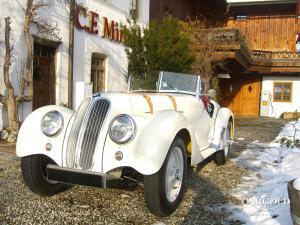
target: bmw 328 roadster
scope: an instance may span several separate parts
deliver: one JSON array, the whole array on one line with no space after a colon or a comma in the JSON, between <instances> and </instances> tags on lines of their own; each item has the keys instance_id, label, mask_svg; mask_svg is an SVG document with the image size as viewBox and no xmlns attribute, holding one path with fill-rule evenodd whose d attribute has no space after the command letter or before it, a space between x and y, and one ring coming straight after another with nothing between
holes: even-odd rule
<instances>
[{"instance_id":1,"label":"bmw 328 roadster","mask_svg":"<svg viewBox=\"0 0 300 225\"><path fill-rule=\"evenodd\" d=\"M32 112L24 121L19 132L17 143L17 154L21 159L21 167L24 180L28 187L35 193L46 196L51 196L64 190L72 184L84 185L105 188L111 179L122 179L122 171L128 168L143 176L145 202L150 211L159 216L165 216L171 214L177 208L183 197L188 161L193 165L197 165L205 159L212 156L217 164L224 164L233 137L234 119L232 112L227 108L223 108L208 96L201 93L201 80L200 76L167 72L160 72L159 79L155 82L156 89L151 91L137 90L126 93L99 93L85 99L76 112L64 107L53 105L42 107Z\"/></svg>"}]
</instances>

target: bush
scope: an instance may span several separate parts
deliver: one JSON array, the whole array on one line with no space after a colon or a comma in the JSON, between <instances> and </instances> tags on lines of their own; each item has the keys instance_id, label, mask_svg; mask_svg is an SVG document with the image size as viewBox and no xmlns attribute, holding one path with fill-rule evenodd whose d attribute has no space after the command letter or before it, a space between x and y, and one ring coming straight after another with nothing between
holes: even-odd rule
<instances>
[{"instance_id":1,"label":"bush","mask_svg":"<svg viewBox=\"0 0 300 225\"><path fill-rule=\"evenodd\" d=\"M278 138L275 142L280 143L282 145L288 147L286 148L290 148L299 147L300 145L300 140L295 138L289 137L282 137Z\"/></svg>"},{"instance_id":2,"label":"bush","mask_svg":"<svg viewBox=\"0 0 300 225\"><path fill-rule=\"evenodd\" d=\"M133 20L129 23L129 27L124 27L123 30L125 37L125 50L129 62L128 73L133 79L146 80L152 80L151 78L156 71L169 71L173 72L186 73L190 71L195 59L189 48L189 38L182 30L182 26L179 20L171 17L165 17L160 23L156 21L150 22L149 26L144 28L144 29Z\"/></svg>"}]
</instances>

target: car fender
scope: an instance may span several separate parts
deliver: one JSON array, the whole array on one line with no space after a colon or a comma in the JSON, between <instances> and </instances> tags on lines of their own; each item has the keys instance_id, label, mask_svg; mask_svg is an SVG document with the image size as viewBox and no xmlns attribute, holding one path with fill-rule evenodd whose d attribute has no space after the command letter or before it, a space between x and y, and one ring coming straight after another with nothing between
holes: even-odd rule
<instances>
[{"instance_id":1,"label":"car fender","mask_svg":"<svg viewBox=\"0 0 300 225\"><path fill-rule=\"evenodd\" d=\"M132 167L140 173L146 175L154 174L162 167L170 147L174 139L180 130L185 129L190 133L191 132L191 128L188 123L186 118L179 112L170 110L166 110L155 113L151 118L145 119L143 123L140 118L132 117L136 120L137 126L137 130L136 135L133 141L126 145L118 145L112 142L108 136L105 146L103 162L103 172L106 172L115 168L125 166ZM117 149L123 153L124 157L123 161L118 161L114 160L114 152L110 149ZM192 141L192 149L197 148L196 142L194 136L190 134Z\"/></svg>"},{"instance_id":2,"label":"car fender","mask_svg":"<svg viewBox=\"0 0 300 225\"><path fill-rule=\"evenodd\" d=\"M71 119L75 112L67 108L60 106L53 105L49 105L38 109L29 114L23 123L19 131L16 146L16 152L17 156L22 157L38 154L42 154L49 157L59 165L62 166L62 152L64 137L69 123ZM56 110L62 114L64 119L62 131L57 135L53 137L48 137L42 133L40 125L43 116L52 110ZM46 151L45 145L50 143L52 147L50 151Z\"/></svg>"},{"instance_id":3,"label":"car fender","mask_svg":"<svg viewBox=\"0 0 300 225\"><path fill-rule=\"evenodd\" d=\"M225 131L227 129L228 121L232 118L233 125L230 136L231 140L233 139L234 131L234 116L230 109L223 107L221 109L220 107L217 113L214 128L214 133L212 141L212 147L216 149L216 150L220 150L224 149L222 138L224 137Z\"/></svg>"}]
</instances>

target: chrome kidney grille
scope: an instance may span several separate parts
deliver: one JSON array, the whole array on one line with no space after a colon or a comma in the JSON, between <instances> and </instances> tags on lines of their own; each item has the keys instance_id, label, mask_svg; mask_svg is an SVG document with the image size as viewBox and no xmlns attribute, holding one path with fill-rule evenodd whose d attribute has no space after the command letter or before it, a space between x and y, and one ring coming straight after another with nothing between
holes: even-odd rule
<instances>
[{"instance_id":1,"label":"chrome kidney grille","mask_svg":"<svg viewBox=\"0 0 300 225\"><path fill-rule=\"evenodd\" d=\"M88 170L92 168L93 164L93 160L97 142L100 135L101 130L110 107L110 103L109 100L102 98L97 98L87 102L83 102L80 107L76 115L70 134L67 145L67 158L66 162L68 167L73 168L80 168L84 170Z\"/></svg>"},{"instance_id":2,"label":"chrome kidney grille","mask_svg":"<svg viewBox=\"0 0 300 225\"><path fill-rule=\"evenodd\" d=\"M85 100L81 103L81 104L76 114L71 130L68 140L67 145L67 153L66 162L68 167L72 168L74 167L76 151L76 146L78 139L81 126L82 123L87 109L91 100L90 98Z\"/></svg>"},{"instance_id":3,"label":"chrome kidney grille","mask_svg":"<svg viewBox=\"0 0 300 225\"><path fill-rule=\"evenodd\" d=\"M79 163L80 167L85 170L90 169L92 166L95 149L98 138L109 108L110 104L108 100L104 99L98 99L92 106L90 113L85 130L82 141L80 154Z\"/></svg>"}]
</instances>

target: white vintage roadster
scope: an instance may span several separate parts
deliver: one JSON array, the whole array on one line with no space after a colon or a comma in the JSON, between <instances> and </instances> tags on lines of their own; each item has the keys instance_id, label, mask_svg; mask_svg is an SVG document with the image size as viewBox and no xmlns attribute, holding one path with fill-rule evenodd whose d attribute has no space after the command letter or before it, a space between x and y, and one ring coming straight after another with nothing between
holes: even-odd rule
<instances>
[{"instance_id":1,"label":"white vintage roadster","mask_svg":"<svg viewBox=\"0 0 300 225\"><path fill-rule=\"evenodd\" d=\"M111 179L122 179L122 171L128 168L144 176L144 193L146 204L150 211L159 216L165 216L171 214L182 200L188 160L194 166L212 155L217 164L224 164L230 145L230 141L233 137L234 119L232 112L227 108L223 108L206 95L201 95L201 80L199 76L166 72L160 72L159 78L156 84L156 90L152 91L139 90L126 93L107 93L95 94L91 97L84 100L76 112L64 107L52 105L40 108L31 113L22 124L17 141L17 154L21 159L21 167L25 183L35 193L47 196L53 195L66 189L71 184L93 186L105 188Z\"/></svg>"}]
</instances>

